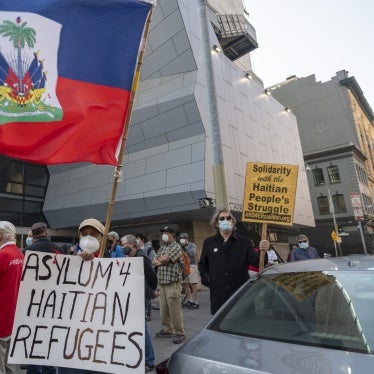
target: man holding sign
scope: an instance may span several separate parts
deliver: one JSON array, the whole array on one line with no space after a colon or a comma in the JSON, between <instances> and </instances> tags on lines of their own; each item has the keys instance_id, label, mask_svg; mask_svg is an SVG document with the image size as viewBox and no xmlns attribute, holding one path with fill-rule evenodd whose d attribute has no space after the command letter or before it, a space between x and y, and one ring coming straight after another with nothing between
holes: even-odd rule
<instances>
[{"instance_id":1,"label":"man holding sign","mask_svg":"<svg viewBox=\"0 0 374 374\"><path fill-rule=\"evenodd\" d=\"M81 247L85 256L92 255L92 260L84 261L82 256L73 256L33 251L27 251L22 274L20 290L17 306L9 354L9 363L25 363L38 366L47 364L59 368L57 373L74 373L109 372L118 374L129 373L140 374L144 372L144 275L142 259L116 258L96 258L91 254L96 252L102 239L103 224L93 218L82 222L79 229Z\"/></svg>"},{"instance_id":2,"label":"man holding sign","mask_svg":"<svg viewBox=\"0 0 374 374\"><path fill-rule=\"evenodd\" d=\"M249 265L259 267L259 253L255 252L250 238L240 235L235 232L236 219L227 209L219 209L214 215L210 223L218 231L215 235L205 239L198 267L200 272L202 284L210 288L211 314L215 314L216 312L237 289L249 279L248 269ZM260 251L266 252L269 248L269 242L266 240L261 240L259 246ZM265 256L265 262L267 262L267 256Z\"/></svg>"}]
</instances>

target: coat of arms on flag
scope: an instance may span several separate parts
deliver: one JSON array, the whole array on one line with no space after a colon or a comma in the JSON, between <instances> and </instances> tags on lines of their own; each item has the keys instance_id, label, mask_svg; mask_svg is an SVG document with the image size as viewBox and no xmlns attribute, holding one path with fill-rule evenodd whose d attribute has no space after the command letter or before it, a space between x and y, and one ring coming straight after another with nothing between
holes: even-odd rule
<instances>
[{"instance_id":1,"label":"coat of arms on flag","mask_svg":"<svg viewBox=\"0 0 374 374\"><path fill-rule=\"evenodd\" d=\"M16 116L18 122L42 122L57 121L62 118L62 110L55 93L55 89L57 78L57 50L61 25L37 14L18 12L1 12L0 17L0 112L0 124L13 122Z\"/></svg>"},{"instance_id":2,"label":"coat of arms on flag","mask_svg":"<svg viewBox=\"0 0 374 374\"><path fill-rule=\"evenodd\" d=\"M0 0L0 153L14 158L46 165L62 163L81 162L117 165L116 155L128 116L133 81L144 31L152 6L149 2L137 0Z\"/></svg>"}]
</instances>

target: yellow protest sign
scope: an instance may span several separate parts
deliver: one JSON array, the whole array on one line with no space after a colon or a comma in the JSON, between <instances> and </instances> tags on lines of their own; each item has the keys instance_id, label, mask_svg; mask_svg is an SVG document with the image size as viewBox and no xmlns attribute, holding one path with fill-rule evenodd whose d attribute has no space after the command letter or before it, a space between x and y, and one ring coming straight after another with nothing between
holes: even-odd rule
<instances>
[{"instance_id":1,"label":"yellow protest sign","mask_svg":"<svg viewBox=\"0 0 374 374\"><path fill-rule=\"evenodd\" d=\"M324 274L320 272L299 272L295 273L290 273L282 274L273 278L272 281L276 284L289 292L295 296L298 301L302 301L306 299L317 292L323 287L330 284L334 283L335 281L334 277L329 275Z\"/></svg>"},{"instance_id":2,"label":"yellow protest sign","mask_svg":"<svg viewBox=\"0 0 374 374\"><path fill-rule=\"evenodd\" d=\"M245 185L242 220L244 221L266 223L273 223L281 225L292 225L293 221L294 206L297 182L298 169L297 165L278 164L250 162L247 165Z\"/></svg>"}]
</instances>

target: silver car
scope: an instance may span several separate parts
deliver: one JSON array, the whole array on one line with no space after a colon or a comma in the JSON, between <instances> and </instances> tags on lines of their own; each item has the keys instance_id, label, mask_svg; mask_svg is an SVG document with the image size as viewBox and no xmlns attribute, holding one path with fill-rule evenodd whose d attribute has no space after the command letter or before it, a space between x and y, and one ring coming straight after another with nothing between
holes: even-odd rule
<instances>
[{"instance_id":1,"label":"silver car","mask_svg":"<svg viewBox=\"0 0 374 374\"><path fill-rule=\"evenodd\" d=\"M216 314L205 328L190 341L173 353L167 365L166 373L175 374L241 373L330 374L361 374L374 372L374 256L348 256L350 257L312 260L277 265L266 269L254 279L249 281L236 292Z\"/></svg>"}]
</instances>

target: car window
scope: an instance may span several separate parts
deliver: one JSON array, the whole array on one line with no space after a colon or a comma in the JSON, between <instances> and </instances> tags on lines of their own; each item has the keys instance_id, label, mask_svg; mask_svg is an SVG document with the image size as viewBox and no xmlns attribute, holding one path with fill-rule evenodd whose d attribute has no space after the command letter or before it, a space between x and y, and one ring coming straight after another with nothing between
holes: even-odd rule
<instances>
[{"instance_id":1,"label":"car window","mask_svg":"<svg viewBox=\"0 0 374 374\"><path fill-rule=\"evenodd\" d=\"M264 274L256 280L247 284L217 316L208 328L218 331L258 338L358 352L371 353L374 342L374 275L366 272L301 272L268 275Z\"/></svg>"}]
</instances>

